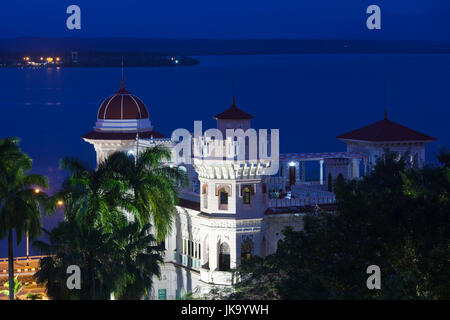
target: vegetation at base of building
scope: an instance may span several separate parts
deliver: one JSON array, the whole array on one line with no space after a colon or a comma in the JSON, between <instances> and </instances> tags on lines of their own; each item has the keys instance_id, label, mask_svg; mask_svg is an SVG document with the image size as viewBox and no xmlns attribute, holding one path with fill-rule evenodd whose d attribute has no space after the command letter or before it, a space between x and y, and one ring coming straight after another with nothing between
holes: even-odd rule
<instances>
[{"instance_id":1,"label":"vegetation at base of building","mask_svg":"<svg viewBox=\"0 0 450 320\"><path fill-rule=\"evenodd\" d=\"M13 293L14 295L14 300L15 300L19 299L17 298L18 296L25 287L25 285L22 285L22 281L20 281L18 280L18 276L16 276L13 281L14 281ZM6 283L5 284L6 290L0 290L0 293L5 295L9 295L10 293L9 289L10 283L8 282Z\"/></svg>"},{"instance_id":2,"label":"vegetation at base of building","mask_svg":"<svg viewBox=\"0 0 450 320\"><path fill-rule=\"evenodd\" d=\"M61 168L69 171L69 176L58 193L50 197L42 190L48 189L48 179L43 176L29 173L33 161L20 150L18 138L0 139L0 238L8 237L9 297L14 300L21 286L13 276L13 230L19 245L26 233L32 241L42 233L41 210L46 214L54 213L58 207L64 206L65 220L51 231L44 230L49 238L49 243L35 240L34 245L50 256L40 260L40 269L36 274L39 283L45 283L49 297L55 299L109 299L112 293L118 299L139 299L149 294L153 276L159 276L164 248L160 244L170 230L175 213L179 188L186 185L188 180L184 172L166 165L164 161L170 159L170 152L166 147L158 146L145 150L135 159L131 159L125 153L117 152L92 171L78 159L66 158L61 161ZM82 286L80 290L67 290L67 268L70 264L80 266ZM150 220L154 221L155 228L151 227Z\"/></svg>"},{"instance_id":3,"label":"vegetation at base of building","mask_svg":"<svg viewBox=\"0 0 450 320\"><path fill-rule=\"evenodd\" d=\"M39 293L28 293L26 297L27 300L41 300L43 299L43 295Z\"/></svg>"},{"instance_id":4,"label":"vegetation at base of building","mask_svg":"<svg viewBox=\"0 0 450 320\"><path fill-rule=\"evenodd\" d=\"M184 172L178 169L167 166L163 161L170 160L170 152L166 147L156 146L145 150L135 159L122 152L115 152L94 170L90 169L78 159L66 158L61 161L61 167L69 172L69 177L64 183L61 191L53 197L64 203L65 221L48 233L49 243L37 241L34 245L50 256L41 260L40 269L36 274L39 283L46 283L48 297L55 299L109 299L112 293L116 299L139 299L149 294L153 276L159 276L164 248L160 245L169 231L175 214L179 187L185 186L188 180ZM69 290L66 285L67 269L71 265L80 266L81 276L81 290ZM154 228L149 224L150 220L154 221Z\"/></svg>"},{"instance_id":5,"label":"vegetation at base of building","mask_svg":"<svg viewBox=\"0 0 450 320\"><path fill-rule=\"evenodd\" d=\"M408 168L405 157L398 160L394 154L388 152L383 160L378 161L372 173L359 180L345 182L338 178L334 186L338 205L337 212L318 215L310 214L304 219L304 230L297 232L287 228L284 232L284 239L275 253L264 258L254 257L243 263L235 273L241 280L227 297L233 299L450 299L450 152L443 150L438 158L442 165L420 169ZM366 272L369 265L378 265L381 270L381 290L369 290L365 284L369 276Z\"/></svg>"},{"instance_id":6,"label":"vegetation at base of building","mask_svg":"<svg viewBox=\"0 0 450 320\"><path fill-rule=\"evenodd\" d=\"M51 243L36 241L35 246L41 249L43 253L50 254L45 258L41 259L40 270L36 273L37 283L46 283L47 295L53 299L109 299L112 292L117 299L139 299L148 294L152 284L152 277L160 275L161 254L163 250L156 242L150 232L150 225L140 226L138 222L132 222L108 232L74 221L64 221L47 234ZM68 276L67 269L71 264L80 267L81 289L69 289L66 284Z\"/></svg>"},{"instance_id":7,"label":"vegetation at base of building","mask_svg":"<svg viewBox=\"0 0 450 320\"><path fill-rule=\"evenodd\" d=\"M30 239L36 239L41 233L41 209L47 214L53 212L55 203L43 192L36 192L37 188L44 189L48 187L48 181L47 177L41 175L29 173L32 167L32 160L26 154L22 152L19 146L19 139L15 138L0 139L0 239L8 238L9 297L12 301L16 296L14 292L15 286L13 273L13 233L15 230L17 246L19 245L27 233Z\"/></svg>"}]
</instances>

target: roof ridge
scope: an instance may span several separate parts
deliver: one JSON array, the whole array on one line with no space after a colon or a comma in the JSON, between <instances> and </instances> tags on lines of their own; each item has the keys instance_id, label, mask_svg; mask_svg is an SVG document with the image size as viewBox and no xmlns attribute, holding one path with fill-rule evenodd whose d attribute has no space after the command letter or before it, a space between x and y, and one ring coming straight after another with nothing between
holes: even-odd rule
<instances>
[{"instance_id":1,"label":"roof ridge","mask_svg":"<svg viewBox=\"0 0 450 320\"><path fill-rule=\"evenodd\" d=\"M253 116L237 107L235 103L235 97L233 96L232 104L229 108L222 112L214 116L215 119L223 119L227 120L227 119L231 120L236 119L251 119L254 117Z\"/></svg>"},{"instance_id":2,"label":"roof ridge","mask_svg":"<svg viewBox=\"0 0 450 320\"><path fill-rule=\"evenodd\" d=\"M342 139L377 142L388 141L434 141L436 139L421 132L401 124L389 119L383 119L373 123L337 136L338 139Z\"/></svg>"}]
</instances>

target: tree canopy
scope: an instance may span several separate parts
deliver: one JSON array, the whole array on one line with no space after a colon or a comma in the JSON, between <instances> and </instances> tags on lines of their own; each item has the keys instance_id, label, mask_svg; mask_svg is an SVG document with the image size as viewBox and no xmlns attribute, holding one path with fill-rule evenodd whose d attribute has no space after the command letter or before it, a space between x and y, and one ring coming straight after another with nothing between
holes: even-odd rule
<instances>
[{"instance_id":1,"label":"tree canopy","mask_svg":"<svg viewBox=\"0 0 450 320\"><path fill-rule=\"evenodd\" d=\"M340 179L334 185L337 201L336 212L328 212L317 215L307 214L304 218L304 230L298 232L288 228L284 231L284 237L275 253L264 258L256 257L241 265L237 272L241 280L235 287L235 292L229 297L244 299L450 299L450 153L443 151L438 158L442 165L420 169L410 167L405 158L398 159L396 155L386 151L385 157L378 160L371 174L360 179L345 182ZM378 265L381 271L381 290L369 290L365 284L369 275L366 271L369 265Z\"/></svg>"}]
</instances>

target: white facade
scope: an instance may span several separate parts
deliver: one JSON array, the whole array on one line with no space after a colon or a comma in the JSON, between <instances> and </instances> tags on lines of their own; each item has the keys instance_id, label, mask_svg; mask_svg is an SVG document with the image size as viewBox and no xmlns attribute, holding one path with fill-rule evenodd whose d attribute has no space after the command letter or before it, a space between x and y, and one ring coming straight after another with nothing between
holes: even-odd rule
<instances>
[{"instance_id":1,"label":"white facade","mask_svg":"<svg viewBox=\"0 0 450 320\"><path fill-rule=\"evenodd\" d=\"M426 142L422 141L407 141L381 142L359 141L346 140L342 139L346 144L348 152L357 152L365 155L369 168L375 164L377 159L382 157L386 149L397 154L402 155L408 154L411 165L421 167L425 164L425 150Z\"/></svg>"},{"instance_id":2,"label":"white facade","mask_svg":"<svg viewBox=\"0 0 450 320\"><path fill-rule=\"evenodd\" d=\"M265 256L275 252L284 228L289 226L296 230L302 230L305 209L334 203L334 194L328 190L326 184L328 177L335 179L340 174L345 178L359 178L361 174L360 169L362 160L364 175L368 172L368 165L383 153L384 148L388 147L393 151L403 152L410 151L418 165L423 165L425 161L425 142L374 143L361 141L347 141L347 152L312 154L285 154L280 157L280 170L277 175L269 176L265 174L266 162L258 159L228 160L209 158L193 157L192 164L183 164L190 179L191 185L188 189L183 190L171 234L165 240L165 253L161 279L155 279L150 299L177 299L189 292L200 295L215 286L230 286L234 280L230 271L251 255ZM97 156L97 163L100 163L112 153L119 150L133 155L153 145L163 144L173 150L174 144L170 139L149 137L139 139L129 138L123 139L98 137L94 133L83 137L86 141L94 145ZM247 119L218 119L218 129L224 133L226 129L251 129L251 117L246 113ZM320 171L317 181L307 181L306 161L319 161ZM134 124L135 133L145 124L150 127L150 119L141 119ZM173 151L171 165L188 162ZM114 127L104 125L108 118L97 123L103 131L114 132ZM117 133L124 133L121 120L113 120ZM226 112L242 112L234 105ZM134 121L123 120L128 132L129 126Z\"/></svg>"}]
</instances>

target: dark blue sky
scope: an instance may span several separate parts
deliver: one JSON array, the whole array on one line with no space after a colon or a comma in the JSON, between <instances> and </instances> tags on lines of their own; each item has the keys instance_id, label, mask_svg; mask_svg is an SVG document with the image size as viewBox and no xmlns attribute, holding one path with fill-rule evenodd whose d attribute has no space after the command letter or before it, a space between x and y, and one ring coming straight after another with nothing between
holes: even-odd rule
<instances>
[{"instance_id":1,"label":"dark blue sky","mask_svg":"<svg viewBox=\"0 0 450 320\"><path fill-rule=\"evenodd\" d=\"M169 38L326 38L373 39L450 40L450 0L262 0L193 0L189 1L183 0L126 0L122 1L110 0L42 0L12 1L3 0L0 9L0 39L21 36L81 36L86 37L121 36ZM82 11L82 31L68 31L65 26L67 5L78 4ZM382 13L382 31L370 31L366 29L366 8L373 4L380 5Z\"/></svg>"}]
</instances>

